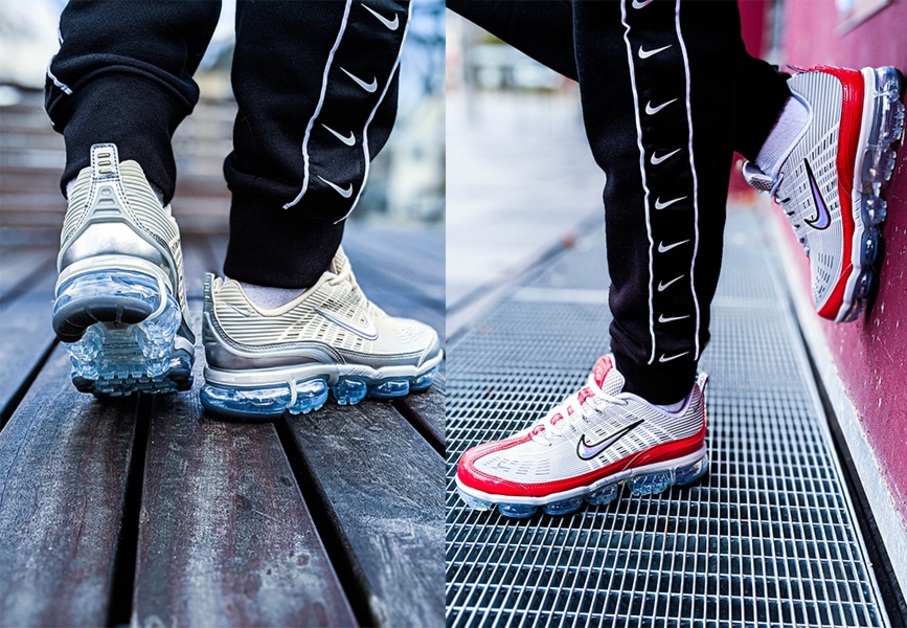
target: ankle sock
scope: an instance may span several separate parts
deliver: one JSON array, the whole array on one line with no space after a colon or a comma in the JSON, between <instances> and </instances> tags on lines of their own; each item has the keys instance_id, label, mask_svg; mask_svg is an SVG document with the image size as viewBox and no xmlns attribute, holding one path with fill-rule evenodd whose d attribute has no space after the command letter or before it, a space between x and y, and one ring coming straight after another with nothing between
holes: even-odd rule
<instances>
[{"instance_id":1,"label":"ankle sock","mask_svg":"<svg viewBox=\"0 0 907 628\"><path fill-rule=\"evenodd\" d=\"M304 293L306 289L289 289L257 285L243 282L239 282L245 294L254 305L262 309L271 310L281 307Z\"/></svg>"},{"instance_id":2,"label":"ankle sock","mask_svg":"<svg viewBox=\"0 0 907 628\"><path fill-rule=\"evenodd\" d=\"M800 136L810 117L810 113L806 105L798 98L791 96L787 100L772 129L755 159L755 164L763 173L774 177L778 162L788 154L792 145Z\"/></svg>"}]
</instances>

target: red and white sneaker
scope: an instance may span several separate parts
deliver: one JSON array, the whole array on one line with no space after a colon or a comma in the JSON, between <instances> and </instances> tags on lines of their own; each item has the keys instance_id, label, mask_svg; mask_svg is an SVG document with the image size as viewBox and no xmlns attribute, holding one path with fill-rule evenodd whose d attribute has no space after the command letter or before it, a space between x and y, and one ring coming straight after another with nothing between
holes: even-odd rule
<instances>
[{"instance_id":1,"label":"red and white sneaker","mask_svg":"<svg viewBox=\"0 0 907 628\"><path fill-rule=\"evenodd\" d=\"M781 156L772 172L763 172L752 163L745 164L744 177L753 188L769 191L782 206L810 258L812 298L819 315L837 322L856 320L877 280L876 271L882 240L879 227L886 215L886 203L881 197L881 187L892 175L896 156L894 147L904 134L904 105L900 102L904 77L893 67L857 70L828 67L818 67L794 75L788 82L792 95L808 109L809 121L785 154Z\"/></svg>"},{"instance_id":2,"label":"red and white sneaker","mask_svg":"<svg viewBox=\"0 0 907 628\"><path fill-rule=\"evenodd\" d=\"M612 355L599 358L585 386L549 411L540 421L506 439L483 444L466 451L459 461L456 479L459 494L470 507L485 510L497 506L502 515L515 518L529 517L539 508L552 515L567 514L580 508L584 501L596 505L607 504L616 498L621 484L626 483L634 496L660 492L673 485L687 485L701 478L708 470L704 387L708 376L701 374L678 413L667 413L635 395L622 392L625 379L615 368Z\"/></svg>"}]
</instances>

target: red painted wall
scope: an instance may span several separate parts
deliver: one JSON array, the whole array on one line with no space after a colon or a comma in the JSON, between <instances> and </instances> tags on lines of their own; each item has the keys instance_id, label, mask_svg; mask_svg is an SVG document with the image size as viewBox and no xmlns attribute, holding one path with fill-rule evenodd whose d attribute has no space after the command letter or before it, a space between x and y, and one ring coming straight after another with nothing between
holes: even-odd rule
<instances>
[{"instance_id":1,"label":"red painted wall","mask_svg":"<svg viewBox=\"0 0 907 628\"><path fill-rule=\"evenodd\" d=\"M824 330L848 395L856 407L881 466L881 471L893 493L902 515L907 519L907 146L898 153L900 157L888 192L889 216L883 231L887 245L887 253L881 269L881 281L877 299L866 316L853 323L840 325L822 322ZM839 18L834 1L785 0L784 31L785 63L800 67L825 64L859 68L866 66L894 65L907 74L907 2L897 0L847 33L841 34L837 31ZM808 285L805 258L800 273L805 291ZM792 236L787 244L800 251L800 247Z\"/></svg>"}]
</instances>

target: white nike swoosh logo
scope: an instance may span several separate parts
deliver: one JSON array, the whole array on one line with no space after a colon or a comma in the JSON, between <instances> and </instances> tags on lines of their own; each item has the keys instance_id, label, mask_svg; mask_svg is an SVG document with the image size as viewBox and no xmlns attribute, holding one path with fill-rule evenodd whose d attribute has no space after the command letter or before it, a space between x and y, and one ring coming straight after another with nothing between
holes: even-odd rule
<instances>
[{"instance_id":1,"label":"white nike swoosh logo","mask_svg":"<svg viewBox=\"0 0 907 628\"><path fill-rule=\"evenodd\" d=\"M612 435L592 445L588 444L585 439L585 434L583 434L577 446L577 455L582 460L590 460L598 455L623 437L639 425L645 421L640 419L635 422L627 426L620 429Z\"/></svg>"},{"instance_id":2,"label":"white nike swoosh logo","mask_svg":"<svg viewBox=\"0 0 907 628\"><path fill-rule=\"evenodd\" d=\"M372 9L366 5L363 4L362 6L378 19L381 23L391 31L395 31L398 29L399 23L398 15L396 13L393 20L389 20Z\"/></svg>"},{"instance_id":3,"label":"white nike swoosh logo","mask_svg":"<svg viewBox=\"0 0 907 628\"><path fill-rule=\"evenodd\" d=\"M682 197L679 197L668 201L663 203L660 200L660 198L657 198L655 204L655 210L661 210L683 200L688 199L687 195Z\"/></svg>"},{"instance_id":4,"label":"white nike swoosh logo","mask_svg":"<svg viewBox=\"0 0 907 628\"><path fill-rule=\"evenodd\" d=\"M657 113L669 105L677 101L679 99L675 98L654 107L652 107L651 101L648 102L645 108L646 113L649 115L653 115Z\"/></svg>"},{"instance_id":5,"label":"white nike swoosh logo","mask_svg":"<svg viewBox=\"0 0 907 628\"><path fill-rule=\"evenodd\" d=\"M349 184L347 188L343 188L329 181L318 175L319 179L334 189L340 195L345 198L350 198L352 194L353 190L353 185Z\"/></svg>"},{"instance_id":6,"label":"white nike swoosh logo","mask_svg":"<svg viewBox=\"0 0 907 628\"><path fill-rule=\"evenodd\" d=\"M679 358L689 354L689 351L685 351L685 352L671 356L667 356L664 354L660 355L659 362L663 363L671 361Z\"/></svg>"},{"instance_id":7,"label":"white nike swoosh logo","mask_svg":"<svg viewBox=\"0 0 907 628\"><path fill-rule=\"evenodd\" d=\"M690 242L690 239L685 240L681 241L668 245L664 245L663 241L659 243L658 248L658 253L663 253L683 244Z\"/></svg>"},{"instance_id":8,"label":"white nike swoosh logo","mask_svg":"<svg viewBox=\"0 0 907 628\"><path fill-rule=\"evenodd\" d=\"M367 83L358 77L354 75L345 69L341 67L340 69L345 73L364 90L370 93L374 93L377 89L377 79L373 77L372 81L369 83Z\"/></svg>"},{"instance_id":9,"label":"white nike swoosh logo","mask_svg":"<svg viewBox=\"0 0 907 628\"><path fill-rule=\"evenodd\" d=\"M372 320L365 314L366 323L365 327L360 327L348 321L335 316L318 308L314 308L316 312L328 320L368 340L376 340L378 337L378 329Z\"/></svg>"},{"instance_id":10,"label":"white nike swoosh logo","mask_svg":"<svg viewBox=\"0 0 907 628\"><path fill-rule=\"evenodd\" d=\"M657 165L661 163L676 154L676 153L680 152L681 148L679 148L661 156L657 156L654 152L652 155L650 161L652 165Z\"/></svg>"},{"instance_id":11,"label":"white nike swoosh logo","mask_svg":"<svg viewBox=\"0 0 907 628\"><path fill-rule=\"evenodd\" d=\"M665 317L664 315L660 315L658 321L660 323L665 323L685 319L690 317L690 315L679 316L671 317ZM665 361L670 361L668 360L662 360Z\"/></svg>"},{"instance_id":12,"label":"white nike swoosh logo","mask_svg":"<svg viewBox=\"0 0 907 628\"><path fill-rule=\"evenodd\" d=\"M660 292L664 291L666 289L674 283L681 279L686 275L681 275L665 283L660 281L656 289Z\"/></svg>"},{"instance_id":13,"label":"white nike swoosh logo","mask_svg":"<svg viewBox=\"0 0 907 628\"><path fill-rule=\"evenodd\" d=\"M355 137L352 131L350 131L349 136L344 136L339 133L326 125L322 124L325 129L331 133L338 139L346 145L349 146L353 146L356 142Z\"/></svg>"},{"instance_id":14,"label":"white nike swoosh logo","mask_svg":"<svg viewBox=\"0 0 907 628\"><path fill-rule=\"evenodd\" d=\"M667 45L660 48L649 50L645 50L641 45L638 50L638 55L640 59L646 59L665 50L672 47L672 45Z\"/></svg>"},{"instance_id":15,"label":"white nike swoosh logo","mask_svg":"<svg viewBox=\"0 0 907 628\"><path fill-rule=\"evenodd\" d=\"M641 1L637 0L633 0L632 5L633 9L639 9L643 8L652 2L654 0L643 0Z\"/></svg>"}]
</instances>

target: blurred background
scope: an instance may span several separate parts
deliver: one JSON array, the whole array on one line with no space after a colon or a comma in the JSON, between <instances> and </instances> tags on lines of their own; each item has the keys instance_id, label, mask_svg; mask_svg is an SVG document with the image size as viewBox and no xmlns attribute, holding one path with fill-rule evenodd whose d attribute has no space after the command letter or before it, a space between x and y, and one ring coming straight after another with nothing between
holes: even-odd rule
<instances>
[{"instance_id":1,"label":"blurred background","mask_svg":"<svg viewBox=\"0 0 907 628\"><path fill-rule=\"evenodd\" d=\"M59 192L59 175L64 164L62 136L54 133L43 109L43 90L46 65L58 48L56 32L63 0L0 0L0 207L3 227L59 231L65 204ZM373 161L366 190L350 219L377 227L398 229L441 228L444 217L444 0L415 0L401 64L401 86L397 124L385 149ZM228 222L229 195L222 177L222 161L231 149L231 131L236 108L228 80L233 48L234 4L224 1L220 22L196 78L201 88L201 99L195 111L179 128L173 140L179 177L174 208L183 232L226 233Z\"/></svg>"},{"instance_id":2,"label":"blurred background","mask_svg":"<svg viewBox=\"0 0 907 628\"><path fill-rule=\"evenodd\" d=\"M447 334L450 338L503 291L510 281L553 248L572 241L581 229L603 229L601 194L605 177L594 162L584 134L577 83L558 75L452 12L447 13L447 204L446 238Z\"/></svg>"}]
</instances>

